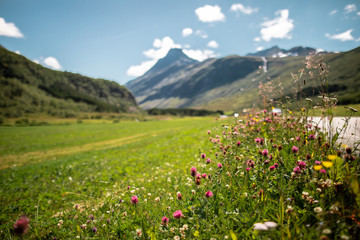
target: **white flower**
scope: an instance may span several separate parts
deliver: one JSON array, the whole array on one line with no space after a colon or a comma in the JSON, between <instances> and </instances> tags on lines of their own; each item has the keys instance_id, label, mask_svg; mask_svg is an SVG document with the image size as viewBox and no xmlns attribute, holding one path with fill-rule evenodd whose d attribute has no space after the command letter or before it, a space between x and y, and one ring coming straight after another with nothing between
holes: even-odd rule
<instances>
[{"instance_id":1,"label":"white flower","mask_svg":"<svg viewBox=\"0 0 360 240\"><path fill-rule=\"evenodd\" d=\"M255 223L254 226L254 230L261 230L259 231L264 230L268 230L268 228L265 224L261 223Z\"/></svg>"},{"instance_id":2,"label":"white flower","mask_svg":"<svg viewBox=\"0 0 360 240\"><path fill-rule=\"evenodd\" d=\"M320 207L315 207L314 210L316 213L321 213L322 212L322 208Z\"/></svg>"},{"instance_id":3,"label":"white flower","mask_svg":"<svg viewBox=\"0 0 360 240\"><path fill-rule=\"evenodd\" d=\"M266 230L264 231L271 229L271 228L275 228L277 227L277 223L269 221L268 221L264 223L255 223L254 226L254 230Z\"/></svg>"},{"instance_id":4,"label":"white flower","mask_svg":"<svg viewBox=\"0 0 360 240\"><path fill-rule=\"evenodd\" d=\"M269 228L276 228L277 227L277 223L270 221L264 222L264 224Z\"/></svg>"}]
</instances>

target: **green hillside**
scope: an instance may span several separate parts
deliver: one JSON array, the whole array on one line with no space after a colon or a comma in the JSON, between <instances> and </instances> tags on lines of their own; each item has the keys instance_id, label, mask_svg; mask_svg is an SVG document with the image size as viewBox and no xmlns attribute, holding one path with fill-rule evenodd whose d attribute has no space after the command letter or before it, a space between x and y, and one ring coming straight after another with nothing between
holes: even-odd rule
<instances>
[{"instance_id":1,"label":"green hillside","mask_svg":"<svg viewBox=\"0 0 360 240\"><path fill-rule=\"evenodd\" d=\"M68 72L55 71L44 67L29 60L22 56L0 47L0 116L7 117L20 117L28 113L43 113L56 116L64 117L75 116L80 112L127 112L131 110L137 110L136 102L133 96L125 87L121 86L115 82L101 79L96 79Z\"/></svg>"},{"instance_id":2,"label":"green hillside","mask_svg":"<svg viewBox=\"0 0 360 240\"><path fill-rule=\"evenodd\" d=\"M300 88L306 97L315 98L319 93L319 83L305 75L300 80L300 87L291 76L292 73L299 75L299 69L306 69L305 63L306 59L303 57L288 57L286 58L272 58L268 59L267 72L260 71L254 72L242 79L235 81L231 84L225 85L210 92L204 94L209 101L205 102L199 102L194 104L195 107L203 107L207 109L214 110L220 109L225 110L238 110L252 106L260 101L259 92L259 83L265 84L271 82L270 86L274 87L273 98L277 99L284 95L291 96ZM323 55L323 59L329 68L329 73L325 84L328 92L339 100L339 104L349 104L360 103L360 47L351 51L343 53L335 53ZM222 97L213 98L211 97L219 95ZM231 94L225 94L223 93L231 91ZM306 84L303 83L304 78Z\"/></svg>"}]
</instances>

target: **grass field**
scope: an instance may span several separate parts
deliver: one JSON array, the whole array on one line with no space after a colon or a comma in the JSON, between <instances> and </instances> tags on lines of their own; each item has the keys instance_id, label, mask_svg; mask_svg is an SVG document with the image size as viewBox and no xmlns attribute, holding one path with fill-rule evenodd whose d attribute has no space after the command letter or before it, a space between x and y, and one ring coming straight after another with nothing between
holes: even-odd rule
<instances>
[{"instance_id":1,"label":"grass field","mask_svg":"<svg viewBox=\"0 0 360 240\"><path fill-rule=\"evenodd\" d=\"M104 124L98 123L25 127L0 127L0 156L1 168L0 172L1 190L0 196L1 206L1 236L5 236L9 228L16 219L23 214L40 222L51 221L51 217L59 210L73 205L77 201L96 201L106 193L108 188L124 188L133 181L137 182L152 175L157 168L175 168L185 172L188 164L194 160L194 155L198 153L197 148L206 146L203 136L206 130L217 125L214 118L188 118L168 121L130 122L110 123Z\"/></svg>"},{"instance_id":2,"label":"grass field","mask_svg":"<svg viewBox=\"0 0 360 240\"><path fill-rule=\"evenodd\" d=\"M0 127L1 140L0 145L0 180L1 186L0 239L212 239L360 239L360 163L357 146L353 148L336 143L336 134L331 138L317 126L306 122L307 111L293 113L285 111L282 116L263 110L258 112L252 112L237 121L232 118L217 121L213 118L188 118L156 121L134 122L84 122L80 124L36 126L28 127Z\"/></svg>"}]
</instances>

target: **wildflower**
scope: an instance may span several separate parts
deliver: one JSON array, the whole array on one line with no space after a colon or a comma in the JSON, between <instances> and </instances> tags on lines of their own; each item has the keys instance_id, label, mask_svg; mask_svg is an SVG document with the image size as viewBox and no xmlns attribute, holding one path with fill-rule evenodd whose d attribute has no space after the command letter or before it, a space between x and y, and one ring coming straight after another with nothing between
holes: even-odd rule
<instances>
[{"instance_id":1,"label":"wildflower","mask_svg":"<svg viewBox=\"0 0 360 240\"><path fill-rule=\"evenodd\" d=\"M177 194L177 196L178 200L182 200L182 195L179 191Z\"/></svg>"},{"instance_id":2,"label":"wildflower","mask_svg":"<svg viewBox=\"0 0 360 240\"><path fill-rule=\"evenodd\" d=\"M161 201L160 200L160 197L156 197L155 200L157 202Z\"/></svg>"},{"instance_id":3,"label":"wildflower","mask_svg":"<svg viewBox=\"0 0 360 240\"><path fill-rule=\"evenodd\" d=\"M206 158L206 154L204 153L202 153L201 156L201 158L204 158L202 159Z\"/></svg>"},{"instance_id":4,"label":"wildflower","mask_svg":"<svg viewBox=\"0 0 360 240\"><path fill-rule=\"evenodd\" d=\"M213 196L213 193L211 191L207 191L205 194L205 197L209 198Z\"/></svg>"},{"instance_id":5,"label":"wildflower","mask_svg":"<svg viewBox=\"0 0 360 240\"><path fill-rule=\"evenodd\" d=\"M246 171L250 171L251 169L252 168L248 167L247 166Z\"/></svg>"},{"instance_id":6,"label":"wildflower","mask_svg":"<svg viewBox=\"0 0 360 240\"><path fill-rule=\"evenodd\" d=\"M274 165L276 169L279 165L277 164L279 163L276 163Z\"/></svg>"},{"instance_id":7,"label":"wildflower","mask_svg":"<svg viewBox=\"0 0 360 240\"><path fill-rule=\"evenodd\" d=\"M15 234L22 235L27 233L29 229L29 221L30 221L26 216L22 216L21 218L17 220L15 224L13 225L14 231Z\"/></svg>"},{"instance_id":8,"label":"wildflower","mask_svg":"<svg viewBox=\"0 0 360 240\"><path fill-rule=\"evenodd\" d=\"M295 146L293 146L292 149L292 153L297 153L299 149Z\"/></svg>"},{"instance_id":9,"label":"wildflower","mask_svg":"<svg viewBox=\"0 0 360 240\"><path fill-rule=\"evenodd\" d=\"M239 140L237 143L238 148L241 144L241 142Z\"/></svg>"},{"instance_id":10,"label":"wildflower","mask_svg":"<svg viewBox=\"0 0 360 240\"><path fill-rule=\"evenodd\" d=\"M329 168L333 166L333 162L329 161L323 161L322 163L324 167Z\"/></svg>"},{"instance_id":11,"label":"wildflower","mask_svg":"<svg viewBox=\"0 0 360 240\"><path fill-rule=\"evenodd\" d=\"M222 164L220 163L217 164L218 168L222 168Z\"/></svg>"},{"instance_id":12,"label":"wildflower","mask_svg":"<svg viewBox=\"0 0 360 240\"><path fill-rule=\"evenodd\" d=\"M255 223L254 226L254 230L266 230L264 231L271 229L271 228L275 228L277 227L277 223L273 222L272 222L268 221L270 222L260 223Z\"/></svg>"},{"instance_id":13,"label":"wildflower","mask_svg":"<svg viewBox=\"0 0 360 240\"><path fill-rule=\"evenodd\" d=\"M248 166L253 168L254 167L254 163L250 158L247 162L247 164Z\"/></svg>"},{"instance_id":14,"label":"wildflower","mask_svg":"<svg viewBox=\"0 0 360 240\"><path fill-rule=\"evenodd\" d=\"M178 210L174 212L173 216L175 219L179 219L184 216L181 211L182 210Z\"/></svg>"},{"instance_id":15,"label":"wildflower","mask_svg":"<svg viewBox=\"0 0 360 240\"><path fill-rule=\"evenodd\" d=\"M262 151L262 155L265 157L268 156L268 152L269 153L267 149L265 149Z\"/></svg>"},{"instance_id":16,"label":"wildflower","mask_svg":"<svg viewBox=\"0 0 360 240\"><path fill-rule=\"evenodd\" d=\"M201 185L201 179L200 178L196 178L195 183L197 185Z\"/></svg>"},{"instance_id":17,"label":"wildflower","mask_svg":"<svg viewBox=\"0 0 360 240\"><path fill-rule=\"evenodd\" d=\"M203 173L202 176L202 178L207 178L207 174L205 173Z\"/></svg>"},{"instance_id":18,"label":"wildflower","mask_svg":"<svg viewBox=\"0 0 360 240\"><path fill-rule=\"evenodd\" d=\"M293 211L293 208L291 206L287 206L286 213L289 214Z\"/></svg>"},{"instance_id":19,"label":"wildflower","mask_svg":"<svg viewBox=\"0 0 360 240\"><path fill-rule=\"evenodd\" d=\"M352 150L350 147L346 147L345 151L346 151L347 154L351 154Z\"/></svg>"},{"instance_id":20,"label":"wildflower","mask_svg":"<svg viewBox=\"0 0 360 240\"><path fill-rule=\"evenodd\" d=\"M321 165L321 161L315 161L315 165Z\"/></svg>"},{"instance_id":21,"label":"wildflower","mask_svg":"<svg viewBox=\"0 0 360 240\"><path fill-rule=\"evenodd\" d=\"M270 221L264 222L264 224L269 228L276 228L277 227L277 223Z\"/></svg>"},{"instance_id":22,"label":"wildflower","mask_svg":"<svg viewBox=\"0 0 360 240\"><path fill-rule=\"evenodd\" d=\"M138 202L138 197L136 196L132 196L131 199L131 203L132 203L136 205Z\"/></svg>"},{"instance_id":23,"label":"wildflower","mask_svg":"<svg viewBox=\"0 0 360 240\"><path fill-rule=\"evenodd\" d=\"M211 159L209 157L206 161L207 164L211 163Z\"/></svg>"},{"instance_id":24,"label":"wildflower","mask_svg":"<svg viewBox=\"0 0 360 240\"><path fill-rule=\"evenodd\" d=\"M306 163L302 161L301 161L297 163L299 164L297 165L301 168L299 169L305 169L306 165Z\"/></svg>"},{"instance_id":25,"label":"wildflower","mask_svg":"<svg viewBox=\"0 0 360 240\"><path fill-rule=\"evenodd\" d=\"M322 208L320 207L315 207L314 210L316 213L322 213Z\"/></svg>"},{"instance_id":26,"label":"wildflower","mask_svg":"<svg viewBox=\"0 0 360 240\"><path fill-rule=\"evenodd\" d=\"M80 229L86 229L87 227L87 225L86 224L82 224L80 227L82 228Z\"/></svg>"},{"instance_id":27,"label":"wildflower","mask_svg":"<svg viewBox=\"0 0 360 240\"><path fill-rule=\"evenodd\" d=\"M315 135L311 134L312 135L309 135L308 139L310 140L314 140L315 139Z\"/></svg>"},{"instance_id":28,"label":"wildflower","mask_svg":"<svg viewBox=\"0 0 360 240\"><path fill-rule=\"evenodd\" d=\"M160 224L164 225L167 225L169 221L169 217L168 219L166 216L162 217L161 221L163 222Z\"/></svg>"},{"instance_id":29,"label":"wildflower","mask_svg":"<svg viewBox=\"0 0 360 240\"><path fill-rule=\"evenodd\" d=\"M136 232L137 236L140 237L142 236L142 232L141 229L137 229Z\"/></svg>"},{"instance_id":30,"label":"wildflower","mask_svg":"<svg viewBox=\"0 0 360 240\"><path fill-rule=\"evenodd\" d=\"M280 146L279 144L278 149L280 152L283 148L283 146L281 145Z\"/></svg>"},{"instance_id":31,"label":"wildflower","mask_svg":"<svg viewBox=\"0 0 360 240\"><path fill-rule=\"evenodd\" d=\"M196 175L197 171L196 167L192 167L191 170L191 176L195 177L194 176Z\"/></svg>"},{"instance_id":32,"label":"wildflower","mask_svg":"<svg viewBox=\"0 0 360 240\"><path fill-rule=\"evenodd\" d=\"M300 167L296 166L293 170L294 173L297 174L301 174L301 170Z\"/></svg>"},{"instance_id":33,"label":"wildflower","mask_svg":"<svg viewBox=\"0 0 360 240\"><path fill-rule=\"evenodd\" d=\"M211 132L210 129L209 131L208 129L207 134L209 134L210 136Z\"/></svg>"},{"instance_id":34,"label":"wildflower","mask_svg":"<svg viewBox=\"0 0 360 240\"><path fill-rule=\"evenodd\" d=\"M175 237L174 235L174 240L180 240L180 237L176 235Z\"/></svg>"},{"instance_id":35,"label":"wildflower","mask_svg":"<svg viewBox=\"0 0 360 240\"><path fill-rule=\"evenodd\" d=\"M94 220L94 216L93 215L89 215L89 218L92 220Z\"/></svg>"},{"instance_id":36,"label":"wildflower","mask_svg":"<svg viewBox=\"0 0 360 240\"><path fill-rule=\"evenodd\" d=\"M335 155L329 155L327 156L328 160L331 160L332 161L336 159L338 157Z\"/></svg>"},{"instance_id":37,"label":"wildflower","mask_svg":"<svg viewBox=\"0 0 360 240\"><path fill-rule=\"evenodd\" d=\"M276 167L274 166L270 166L269 169L271 171L275 170Z\"/></svg>"},{"instance_id":38,"label":"wildflower","mask_svg":"<svg viewBox=\"0 0 360 240\"><path fill-rule=\"evenodd\" d=\"M95 228L92 228L92 232L96 233L97 231L97 227L93 227Z\"/></svg>"},{"instance_id":39,"label":"wildflower","mask_svg":"<svg viewBox=\"0 0 360 240\"><path fill-rule=\"evenodd\" d=\"M313 170L318 171L322 169L322 166L320 165L316 165L312 167L315 169Z\"/></svg>"}]
</instances>

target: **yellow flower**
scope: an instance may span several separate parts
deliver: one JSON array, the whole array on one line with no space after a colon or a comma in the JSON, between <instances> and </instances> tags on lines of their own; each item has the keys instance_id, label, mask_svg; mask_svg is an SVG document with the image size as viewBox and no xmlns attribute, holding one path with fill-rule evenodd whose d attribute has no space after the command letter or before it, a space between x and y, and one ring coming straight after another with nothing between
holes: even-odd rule
<instances>
[{"instance_id":1,"label":"yellow flower","mask_svg":"<svg viewBox=\"0 0 360 240\"><path fill-rule=\"evenodd\" d=\"M276 108L272 107L272 111L273 110Z\"/></svg>"},{"instance_id":2,"label":"yellow flower","mask_svg":"<svg viewBox=\"0 0 360 240\"><path fill-rule=\"evenodd\" d=\"M336 159L338 157L335 155L329 155L327 156L328 160L331 160L332 161Z\"/></svg>"},{"instance_id":3,"label":"yellow flower","mask_svg":"<svg viewBox=\"0 0 360 240\"><path fill-rule=\"evenodd\" d=\"M345 144L342 144L341 146L342 148L346 148L349 147Z\"/></svg>"},{"instance_id":4,"label":"yellow flower","mask_svg":"<svg viewBox=\"0 0 360 240\"><path fill-rule=\"evenodd\" d=\"M289 111L290 115L292 112L293 111Z\"/></svg>"},{"instance_id":5,"label":"yellow flower","mask_svg":"<svg viewBox=\"0 0 360 240\"><path fill-rule=\"evenodd\" d=\"M329 161L325 161L322 163L324 167L329 168L333 166L333 162Z\"/></svg>"},{"instance_id":6,"label":"yellow flower","mask_svg":"<svg viewBox=\"0 0 360 240\"><path fill-rule=\"evenodd\" d=\"M312 168L314 168L314 170L318 171L323 168L322 167L321 165L320 165L316 165Z\"/></svg>"}]
</instances>

